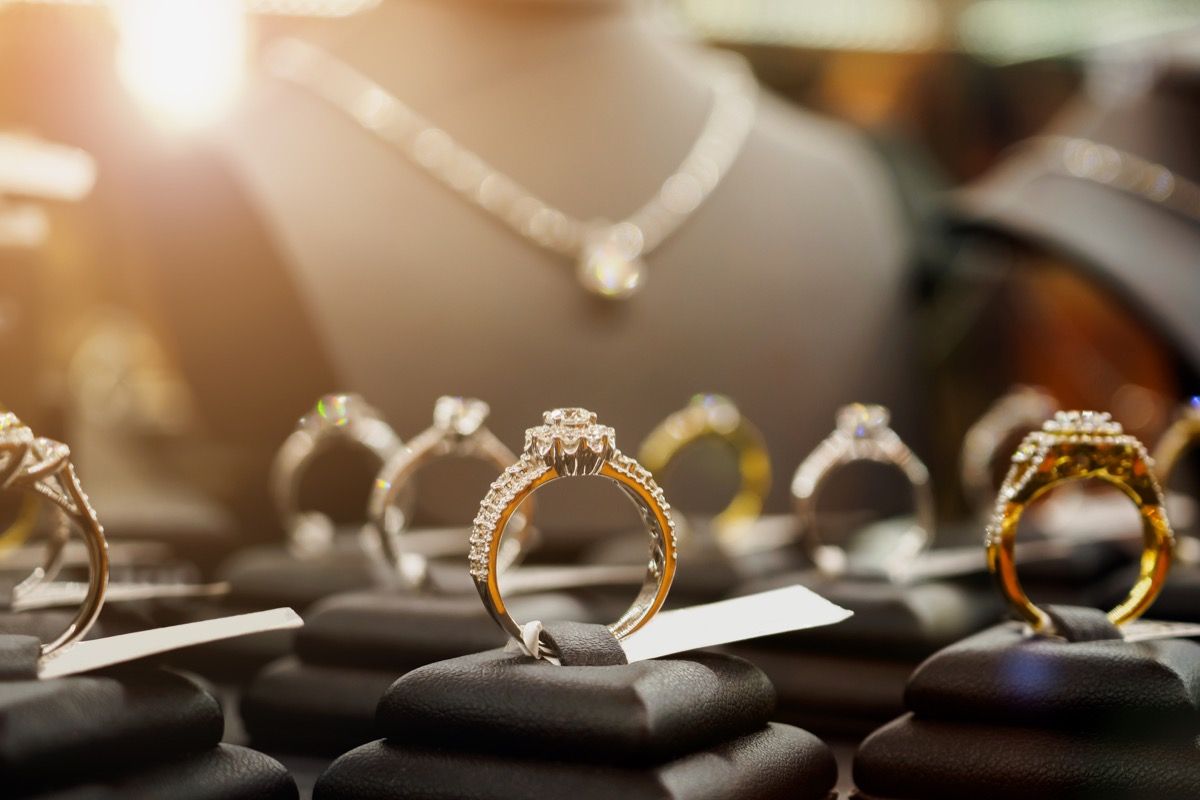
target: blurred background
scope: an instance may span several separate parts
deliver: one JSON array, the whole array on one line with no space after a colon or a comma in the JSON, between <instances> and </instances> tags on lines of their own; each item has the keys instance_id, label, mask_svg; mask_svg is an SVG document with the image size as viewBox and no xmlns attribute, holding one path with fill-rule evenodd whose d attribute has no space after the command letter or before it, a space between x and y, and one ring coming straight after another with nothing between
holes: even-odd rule
<instances>
[{"instance_id":1,"label":"blurred background","mask_svg":"<svg viewBox=\"0 0 1200 800\"><path fill-rule=\"evenodd\" d=\"M1049 131L1105 144L1167 170L1182 187L1199 176L1200 3L1183 0L753 0L664 0L637 4L637 12L664 37L693 38L746 55L763 86L795 105L858 130L887 176L887 203L904 222L917 343L908 432L936 472L952 473L964 430L988 404L1016 381L1046 386L1063 405L1107 409L1147 442L1161 434L1180 403L1200 391L1200 219L1192 209L1078 177L1078 196L1059 195L1058 172L1027 145ZM220 192L207 136L235 110L258 74L263 45L280 35L320 35L374 13L379 0L115 0L109 2L0 2L0 399L41 433L68 441L111 528L234 530L239 537L266 538L273 522L266 499L265 462L304 408L292 399L333 388L322 375L261 398L237 397L238 365L224 378L191 374L174 307L161 301L158 279L169 271L153 206L165 196ZM246 202L232 197L220 207L212 237L242 237L226 256L254 261ZM317 484L317 501L353 508L340 491ZM939 500L946 514L963 510L952 482ZM796 253L797 268L822 270L821 253ZM823 408L816 428L833 424ZM278 408L264 425L262 406Z\"/></svg>"}]
</instances>

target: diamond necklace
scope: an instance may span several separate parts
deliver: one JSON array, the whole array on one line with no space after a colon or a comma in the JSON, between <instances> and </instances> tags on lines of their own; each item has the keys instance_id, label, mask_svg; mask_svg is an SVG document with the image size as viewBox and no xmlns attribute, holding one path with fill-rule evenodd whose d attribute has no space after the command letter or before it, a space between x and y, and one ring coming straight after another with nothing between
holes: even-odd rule
<instances>
[{"instance_id":1,"label":"diamond necklace","mask_svg":"<svg viewBox=\"0 0 1200 800\"><path fill-rule=\"evenodd\" d=\"M712 106L701 133L676 171L665 180L657 194L633 214L618 222L581 220L551 206L480 158L368 77L328 53L308 43L288 38L274 43L266 54L268 70L276 76L306 89L355 119L363 128L392 145L425 172L534 243L576 261L579 282L594 294L617 301L629 298L644 284L646 265L643 259L681 226L717 186L741 150L753 124L757 84L745 60L731 53L713 55Z\"/></svg>"},{"instance_id":2,"label":"diamond necklace","mask_svg":"<svg viewBox=\"0 0 1200 800\"><path fill-rule=\"evenodd\" d=\"M1027 140L1028 145L1044 157L1045 163L1055 173L1099 184L1143 199L1162 206L1194 221L1200 221L1200 185L1181 176L1162 165L1107 145L1083 138L1053 135L1042 135Z\"/></svg>"}]
</instances>

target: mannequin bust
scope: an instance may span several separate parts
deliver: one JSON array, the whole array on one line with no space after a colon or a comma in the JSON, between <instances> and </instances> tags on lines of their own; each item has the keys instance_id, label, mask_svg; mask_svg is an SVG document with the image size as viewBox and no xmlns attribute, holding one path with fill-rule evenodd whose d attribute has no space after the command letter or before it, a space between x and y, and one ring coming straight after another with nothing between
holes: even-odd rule
<instances>
[{"instance_id":1,"label":"mannequin bust","mask_svg":"<svg viewBox=\"0 0 1200 800\"><path fill-rule=\"evenodd\" d=\"M615 426L626 453L664 416L698 390L728 393L765 432L779 474L789 472L821 438L837 406L858 398L892 405L902 427L911 424L903 391L910 381L904 235L882 171L850 132L761 95L747 143L719 186L675 234L647 256L646 286L627 302L611 302L589 295L575 279L573 263L522 238L438 183L339 110L297 86L264 76L217 140L221 157L263 225L342 387L363 393L405 437L425 427L435 397L448 392L485 397L494 409L488 425L513 448L545 408L584 402ZM548 203L578 218L620 219L650 199L692 146L712 103L711 85L693 47L661 36L624 2L485 2L474 0L387 0L357 19L307 30L303 38L363 73ZM541 522L568 527L632 524L637 518L609 496L583 501L590 487L552 492L539 513ZM786 508L786 481L779 482L770 506ZM246 265L237 282L255 281L253 265ZM589 514L567 513L585 501Z\"/></svg>"}]
</instances>

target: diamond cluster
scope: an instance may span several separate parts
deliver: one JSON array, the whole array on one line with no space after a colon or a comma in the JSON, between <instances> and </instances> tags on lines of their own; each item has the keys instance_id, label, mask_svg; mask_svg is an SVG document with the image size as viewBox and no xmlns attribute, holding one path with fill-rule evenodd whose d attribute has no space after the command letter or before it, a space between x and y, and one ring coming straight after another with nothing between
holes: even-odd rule
<instances>
[{"instance_id":1,"label":"diamond cluster","mask_svg":"<svg viewBox=\"0 0 1200 800\"><path fill-rule=\"evenodd\" d=\"M1136 437L1124 433L1122 426L1106 412L1084 411L1059 411L1038 430L1027 435L1012 457L1012 464L998 495L993 513L987 529L987 541L990 545L998 537L1008 504L1024 491L1034 476L1043 471L1065 476L1078 475L1101 469L1111 473L1140 474L1142 470L1160 495L1151 468L1153 462L1145 447Z\"/></svg>"},{"instance_id":2,"label":"diamond cluster","mask_svg":"<svg viewBox=\"0 0 1200 800\"><path fill-rule=\"evenodd\" d=\"M452 396L442 396L436 402L434 412L434 426L445 434L464 438L472 436L480 430L490 413L490 406L480 399Z\"/></svg>"},{"instance_id":3,"label":"diamond cluster","mask_svg":"<svg viewBox=\"0 0 1200 800\"><path fill-rule=\"evenodd\" d=\"M564 408L544 413L544 424L527 430L524 451L516 463L508 468L490 487L475 518L470 543L470 574L478 580L488 579L488 552L496 536L502 513L517 496L552 469L562 476L595 475L607 463L620 473L645 489L662 508L669 521L669 530L664 533L672 550L676 549L675 524L669 514L670 507L648 470L616 449L614 429L598 424L596 414L580 408Z\"/></svg>"},{"instance_id":4,"label":"diamond cluster","mask_svg":"<svg viewBox=\"0 0 1200 800\"><path fill-rule=\"evenodd\" d=\"M65 485L61 473L69 467L70 450L65 444L42 437L35 437L31 429L23 424L13 413L7 412L0 414L0 488L7 489L26 487L41 494L69 513L82 513ZM87 496L80 491L80 496L86 504Z\"/></svg>"}]
</instances>

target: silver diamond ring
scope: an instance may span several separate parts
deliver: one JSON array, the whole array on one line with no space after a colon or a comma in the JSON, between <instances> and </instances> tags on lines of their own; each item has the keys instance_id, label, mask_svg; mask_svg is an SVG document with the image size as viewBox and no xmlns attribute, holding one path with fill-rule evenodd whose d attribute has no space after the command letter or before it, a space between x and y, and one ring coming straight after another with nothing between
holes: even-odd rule
<instances>
[{"instance_id":1,"label":"silver diamond ring","mask_svg":"<svg viewBox=\"0 0 1200 800\"><path fill-rule=\"evenodd\" d=\"M106 540L98 518L80 484L70 460L70 451L67 445L37 436L12 413L2 413L0 417L0 489L33 493L52 503L82 533L88 556L89 582L85 596L76 614L62 634L41 646L41 656L47 656L79 639L87 633L99 615L108 585L109 564ZM46 578L47 571L56 572L55 566L40 569L14 590L14 595L35 593ZM60 564L63 539L57 538L51 545L48 563Z\"/></svg>"},{"instance_id":2,"label":"silver diamond ring","mask_svg":"<svg viewBox=\"0 0 1200 800\"><path fill-rule=\"evenodd\" d=\"M598 424L596 414L581 408L563 408L544 413L544 424L527 430L523 454L494 482L481 504L471 537L470 572L486 607L496 622L532 655L552 659L556 655L535 635L526 635L539 624L531 621L529 631L510 615L501 595L497 578L501 539L521 505L540 487L561 477L601 476L615 482L634 503L644 520L650 539L650 555L643 585L629 609L609 629L620 640L642 627L658 612L666 598L675 573L677 554L675 525L663 493L646 469L617 449L614 429Z\"/></svg>"},{"instance_id":3,"label":"silver diamond ring","mask_svg":"<svg viewBox=\"0 0 1200 800\"><path fill-rule=\"evenodd\" d=\"M850 568L850 555L841 547L821 542L816 518L815 499L820 486L827 476L837 468L851 462L863 460L894 465L901 470L912 486L916 521L905 533L890 556L885 570L890 574L901 571L906 563L929 545L934 531L935 508L928 470L889 426L890 414L885 407L855 403L844 407L838 412L836 429L806 458L795 473L791 489L801 529L801 541L818 569L830 575L845 574Z\"/></svg>"},{"instance_id":4,"label":"silver diamond ring","mask_svg":"<svg viewBox=\"0 0 1200 800\"><path fill-rule=\"evenodd\" d=\"M381 464L386 464L403 446L401 440L377 410L357 394L329 394L320 398L311 412L302 417L293 433L289 435L277 453L271 468L271 489L278 512L287 532L289 547L298 558L310 558L328 551L333 545L334 525L327 515L314 511L302 511L299 506L299 487L305 471L318 456L336 445L349 443L369 451Z\"/></svg>"},{"instance_id":5,"label":"silver diamond ring","mask_svg":"<svg viewBox=\"0 0 1200 800\"><path fill-rule=\"evenodd\" d=\"M503 468L517 458L484 424L490 412L489 404L479 399L443 395L435 404L433 425L413 439L385 463L376 481L369 503L369 515L385 560L411 588L430 589L427 557L406 546L405 535L411 521L411 512L396 503L410 488L412 477L422 466L435 459L451 456L477 458ZM514 535L500 554L498 569L503 570L519 562L533 538L529 511L519 516Z\"/></svg>"}]
</instances>

